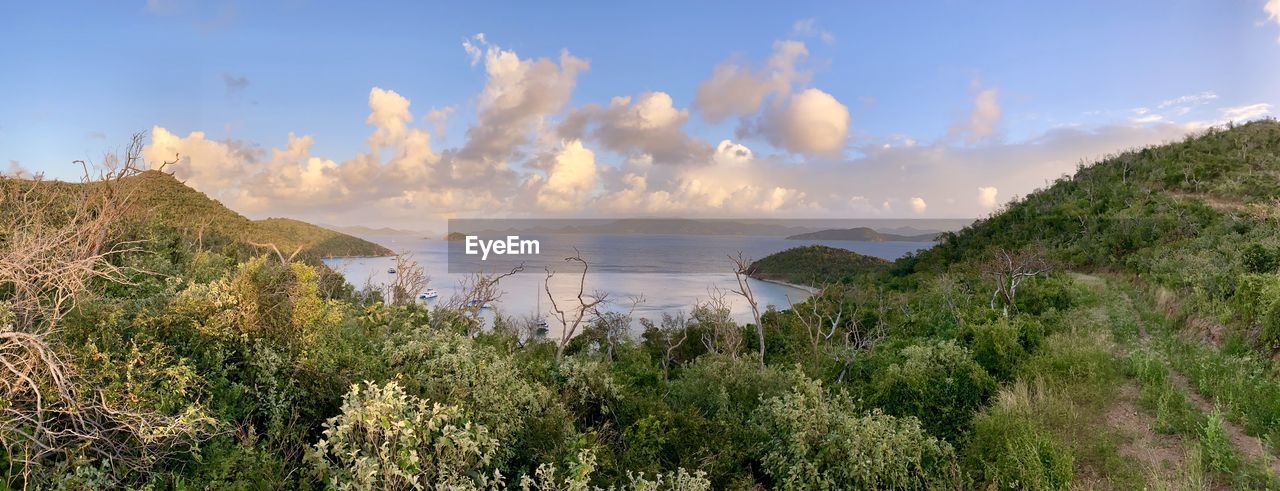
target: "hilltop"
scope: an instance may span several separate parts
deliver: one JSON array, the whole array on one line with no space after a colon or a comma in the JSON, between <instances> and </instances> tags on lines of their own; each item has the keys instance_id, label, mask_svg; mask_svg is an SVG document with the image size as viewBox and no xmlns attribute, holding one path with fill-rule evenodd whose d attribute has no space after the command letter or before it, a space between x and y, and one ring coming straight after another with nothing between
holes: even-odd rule
<instances>
[{"instance_id":1,"label":"hilltop","mask_svg":"<svg viewBox=\"0 0 1280 491\"><path fill-rule=\"evenodd\" d=\"M936 232L913 235L902 235L890 233L883 233L868 227L857 227L848 229L831 229L788 236L788 240L832 240L878 242L900 241L911 242L931 242L936 240L940 233Z\"/></svg>"},{"instance_id":2,"label":"hilltop","mask_svg":"<svg viewBox=\"0 0 1280 491\"><path fill-rule=\"evenodd\" d=\"M357 256L386 256L394 253L385 247L356 237L300 221L286 218L269 218L261 220L250 220L202 193L185 185L169 174L158 171L146 171L127 179L126 183L134 193L136 213L164 224L197 232L203 227L205 233L221 234L240 242L264 244L273 244L287 255L299 249L301 255L313 257Z\"/></svg>"},{"instance_id":3,"label":"hilltop","mask_svg":"<svg viewBox=\"0 0 1280 491\"><path fill-rule=\"evenodd\" d=\"M759 279L813 286L844 281L858 275L886 269L890 263L883 259L864 255L842 249L819 245L811 245L788 249L765 257L752 263L748 271L751 276Z\"/></svg>"},{"instance_id":4,"label":"hilltop","mask_svg":"<svg viewBox=\"0 0 1280 491\"><path fill-rule=\"evenodd\" d=\"M344 256L378 256L393 255L392 251L380 245L345 234L300 221L286 218L271 218L254 221L239 214L213 199L179 181L171 175L160 171L150 170L125 178L122 182L122 189L131 194L132 204L129 215L145 224L168 226L186 232L207 244L232 243L242 247L264 249L251 244L273 244L287 255L299 250L299 256L313 258ZM54 192L83 184L51 181L44 184Z\"/></svg>"}]
</instances>

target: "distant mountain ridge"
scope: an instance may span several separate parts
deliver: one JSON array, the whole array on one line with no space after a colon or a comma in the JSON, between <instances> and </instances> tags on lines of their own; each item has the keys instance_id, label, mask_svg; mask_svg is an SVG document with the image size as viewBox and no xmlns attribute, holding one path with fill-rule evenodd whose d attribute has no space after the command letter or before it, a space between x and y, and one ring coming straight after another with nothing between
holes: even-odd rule
<instances>
[{"instance_id":1,"label":"distant mountain ridge","mask_svg":"<svg viewBox=\"0 0 1280 491\"><path fill-rule=\"evenodd\" d=\"M452 231L471 235L494 236L517 234L546 234L677 235L708 236L751 236L792 238L800 235L844 229L833 229L833 220L759 220L664 218L625 218L612 220L562 220L530 221L512 220L510 224L494 221L479 220L471 223L463 222L451 225ZM866 229L878 234L879 239L838 239L834 240L930 241L941 231L923 230L898 225L896 228L885 228L884 232L876 232L872 227L858 227L850 230ZM893 233L899 231L928 233L921 235L900 235Z\"/></svg>"},{"instance_id":2,"label":"distant mountain ridge","mask_svg":"<svg viewBox=\"0 0 1280 491\"><path fill-rule=\"evenodd\" d=\"M902 235L880 232L868 227L857 227L848 229L830 229L788 236L788 240L838 240L880 242L898 241L913 242L935 242L940 232L932 232L915 235Z\"/></svg>"}]
</instances>

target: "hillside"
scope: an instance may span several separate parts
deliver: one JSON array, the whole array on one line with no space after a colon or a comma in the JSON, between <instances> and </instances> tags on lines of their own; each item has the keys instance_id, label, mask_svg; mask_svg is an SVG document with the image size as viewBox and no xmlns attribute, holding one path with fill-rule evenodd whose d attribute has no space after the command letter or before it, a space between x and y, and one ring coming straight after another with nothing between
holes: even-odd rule
<instances>
[{"instance_id":1,"label":"hillside","mask_svg":"<svg viewBox=\"0 0 1280 491\"><path fill-rule=\"evenodd\" d=\"M128 185L133 189L137 212L163 223L190 230L205 229L205 233L217 233L245 242L276 245L285 255L299 249L301 255L315 257L354 256L381 256L394 254L389 249L371 242L304 222L285 218L274 218L252 221L227 208L219 202L185 185L170 175L159 171L147 171L128 179Z\"/></svg>"},{"instance_id":2,"label":"hillside","mask_svg":"<svg viewBox=\"0 0 1280 491\"><path fill-rule=\"evenodd\" d=\"M249 243L274 244L286 255L298 250L301 257L361 256L380 256L394 254L389 249L365 240L292 219L275 218L253 221L233 211L202 193L185 185L169 174L158 171L147 171L127 178L122 182L124 191L131 193L133 207L130 214L144 223L155 223L173 227L197 236L207 243L225 240L252 247ZM46 182L47 189L57 190L82 184Z\"/></svg>"},{"instance_id":3,"label":"hillside","mask_svg":"<svg viewBox=\"0 0 1280 491\"><path fill-rule=\"evenodd\" d=\"M861 274L885 269L890 263L884 259L858 254L847 250L819 245L811 245L788 249L765 257L752 263L750 267L750 275L756 278L812 286L840 282Z\"/></svg>"},{"instance_id":4,"label":"hillside","mask_svg":"<svg viewBox=\"0 0 1280 491\"><path fill-rule=\"evenodd\" d=\"M788 236L788 240L833 240L879 242L895 241L916 242L930 242L936 240L940 233L929 233L914 235L902 235L890 233L883 233L868 227L857 227L848 229L831 229Z\"/></svg>"}]
</instances>

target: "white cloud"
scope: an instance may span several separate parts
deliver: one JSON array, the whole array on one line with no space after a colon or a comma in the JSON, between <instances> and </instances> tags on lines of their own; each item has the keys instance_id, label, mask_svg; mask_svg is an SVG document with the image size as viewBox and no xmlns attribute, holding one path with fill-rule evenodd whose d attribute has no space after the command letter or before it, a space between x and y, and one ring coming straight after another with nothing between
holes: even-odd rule
<instances>
[{"instance_id":1,"label":"white cloud","mask_svg":"<svg viewBox=\"0 0 1280 491\"><path fill-rule=\"evenodd\" d=\"M815 18L798 19L793 25L792 30L792 35L799 37L815 37L820 39L827 44L833 44L835 39L833 34L827 31L818 28Z\"/></svg>"},{"instance_id":2,"label":"white cloud","mask_svg":"<svg viewBox=\"0 0 1280 491\"><path fill-rule=\"evenodd\" d=\"M995 136L998 132L998 126L1003 114L1003 111L998 99L998 88L987 88L979 90L975 95L973 109L967 119L952 126L948 135L949 139L962 137L966 143L972 144ZM976 80L972 86L978 88Z\"/></svg>"},{"instance_id":3,"label":"white cloud","mask_svg":"<svg viewBox=\"0 0 1280 491\"><path fill-rule=\"evenodd\" d=\"M703 118L711 122L718 122L732 116L745 116L753 114L759 110L769 95L788 94L794 84L802 83L807 80L809 74L796 66L808 57L808 50L803 42L791 40L775 42L772 54L764 67L756 69L736 61L726 61L715 67L710 78L698 84L694 105L701 113Z\"/></svg>"},{"instance_id":4,"label":"white cloud","mask_svg":"<svg viewBox=\"0 0 1280 491\"><path fill-rule=\"evenodd\" d=\"M649 155L655 162L679 164L704 162L712 155L712 148L708 143L691 137L684 132L683 127L689 117L687 110L674 107L672 98L664 92L648 92L637 97L634 102L631 97L614 97L608 107L590 105L574 112L560 125L561 136L569 138L583 138L593 126L591 134L610 150L635 155L642 154Z\"/></svg>"},{"instance_id":5,"label":"white cloud","mask_svg":"<svg viewBox=\"0 0 1280 491\"><path fill-rule=\"evenodd\" d=\"M998 194L998 189L993 186L978 187L978 205L984 209L994 209L998 204L997 196Z\"/></svg>"},{"instance_id":6,"label":"white cloud","mask_svg":"<svg viewBox=\"0 0 1280 491\"><path fill-rule=\"evenodd\" d=\"M922 214L926 211L927 207L927 203L922 198L918 197L913 197L910 201L911 207L914 213L918 214Z\"/></svg>"},{"instance_id":7,"label":"white cloud","mask_svg":"<svg viewBox=\"0 0 1280 491\"><path fill-rule=\"evenodd\" d=\"M1172 106L1183 106L1205 104L1217 99L1219 96L1213 91L1205 91L1200 93L1185 95L1172 99L1168 99L1161 102L1157 107L1159 109L1165 109Z\"/></svg>"},{"instance_id":8,"label":"white cloud","mask_svg":"<svg viewBox=\"0 0 1280 491\"><path fill-rule=\"evenodd\" d=\"M1242 122L1262 117L1270 114L1271 108L1271 104L1265 103L1256 103L1254 104L1225 108L1221 109L1223 117L1226 121Z\"/></svg>"},{"instance_id":9,"label":"white cloud","mask_svg":"<svg viewBox=\"0 0 1280 491\"><path fill-rule=\"evenodd\" d=\"M848 132L850 121L848 108L831 95L820 90L811 88L794 95L785 103L785 107L772 109L765 114L760 123L760 130L771 144L799 153L837 153L843 148Z\"/></svg>"},{"instance_id":10,"label":"white cloud","mask_svg":"<svg viewBox=\"0 0 1280 491\"><path fill-rule=\"evenodd\" d=\"M579 209L595 188L597 173L594 152L584 147L581 141L574 140L565 143L555 156L547 177L537 192L537 202L542 208L552 211L561 211ZM541 182L540 178L533 182Z\"/></svg>"},{"instance_id":11,"label":"white cloud","mask_svg":"<svg viewBox=\"0 0 1280 491\"><path fill-rule=\"evenodd\" d=\"M1148 114L1143 116L1132 118L1130 120L1132 123L1139 124L1155 123L1164 120L1163 116L1158 114Z\"/></svg>"},{"instance_id":12,"label":"white cloud","mask_svg":"<svg viewBox=\"0 0 1280 491\"><path fill-rule=\"evenodd\" d=\"M1264 5L1264 11L1267 15L1269 20L1280 26L1280 0L1268 0ZM1278 37L1276 42L1280 42L1280 37Z\"/></svg>"}]
</instances>

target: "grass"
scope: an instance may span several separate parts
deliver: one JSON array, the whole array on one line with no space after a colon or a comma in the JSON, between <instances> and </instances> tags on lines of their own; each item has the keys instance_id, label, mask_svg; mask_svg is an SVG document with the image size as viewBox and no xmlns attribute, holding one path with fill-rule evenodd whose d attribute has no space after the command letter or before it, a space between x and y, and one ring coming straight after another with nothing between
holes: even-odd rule
<instances>
[{"instance_id":1,"label":"grass","mask_svg":"<svg viewBox=\"0 0 1280 491\"><path fill-rule=\"evenodd\" d=\"M1053 326L1043 345L1019 366L1014 380L1000 389L991 407L980 413L975 425L975 441L986 439L1005 439L1007 450L1027 455L1030 448L1038 448L1039 459L1030 462L1009 459L1022 468L986 469L984 475L989 481L993 475L1020 479L994 482L1001 487L1026 488L1053 488L1055 473L1063 459L1071 463L1072 480L1085 486L1118 489L1140 489L1148 482L1139 465L1119 451L1126 438L1112 428L1100 416L1109 410L1123 376L1123 368L1114 356L1115 344L1110 329L1108 304L1112 300L1090 290L1080 304L1062 316L1063 325ZM1040 471L1031 476L1023 475L1028 469ZM1016 432L1012 435L1003 435L999 432ZM998 421L1002 430L993 429Z\"/></svg>"}]
</instances>

